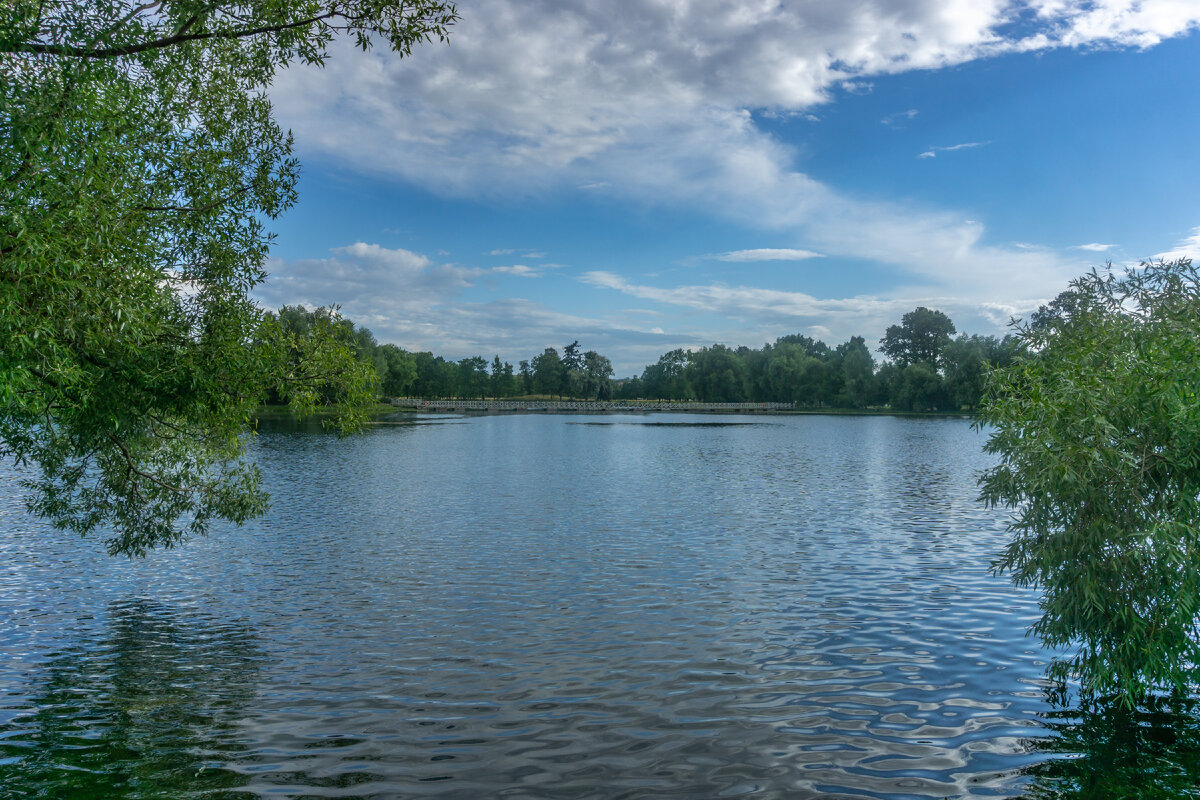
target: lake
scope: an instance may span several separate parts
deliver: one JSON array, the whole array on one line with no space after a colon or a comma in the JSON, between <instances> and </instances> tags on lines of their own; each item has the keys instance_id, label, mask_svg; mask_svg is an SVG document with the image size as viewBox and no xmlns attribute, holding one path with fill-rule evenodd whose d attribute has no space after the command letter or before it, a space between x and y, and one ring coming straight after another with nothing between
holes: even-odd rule
<instances>
[{"instance_id":1,"label":"lake","mask_svg":"<svg viewBox=\"0 0 1200 800\"><path fill-rule=\"evenodd\" d=\"M266 427L251 446L274 503L263 519L136 560L106 556L99 537L80 541L24 514L11 468L0 478L0 797L226 797L801 798L1088 797L1111 768L1137 777L1147 735L1168 762L1150 769L1161 790L1188 797L1200 769L1191 718L1163 716L1114 739L1095 718L1051 709L1041 679L1048 654L1024 632L1037 615L1037 596L989 574L989 562L1005 542L1005 514L976 503L975 474L993 462L980 449L985 437L960 418L660 415L421 417L413 424L384 424L347 439L282 424Z\"/></svg>"}]
</instances>

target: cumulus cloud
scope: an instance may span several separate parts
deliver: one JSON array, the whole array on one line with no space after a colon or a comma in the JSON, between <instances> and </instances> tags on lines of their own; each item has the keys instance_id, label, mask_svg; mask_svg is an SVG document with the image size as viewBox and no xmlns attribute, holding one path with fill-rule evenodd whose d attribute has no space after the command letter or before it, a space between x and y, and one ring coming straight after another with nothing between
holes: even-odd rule
<instances>
[{"instance_id":1,"label":"cumulus cloud","mask_svg":"<svg viewBox=\"0 0 1200 800\"><path fill-rule=\"evenodd\" d=\"M858 199L803 173L794 152L757 121L765 117L807 117L843 92L869 90L874 76L951 66L1004 53L1093 46L1147 47L1200 26L1200 4L1178 0L845 0L783 4L772 0L688 0L600 3L583 0L492 0L465 8L449 45L430 45L408 60L379 47L368 53L335 53L322 71L298 66L279 74L270 93L282 122L295 130L299 149L374 175L389 174L441 195L499 200L585 191L591 196L688 207L764 230L781 231L831 257L866 260L895 269L908 287L895 297L943 298L998 318L1032 298L1053 298L1079 266L1043 249L987 244L984 227L953 210ZM453 298L486 272L362 244L278 271L273 290L294 299L328 303L342 289L381 320L396 316L394 335L452 343L454 330L478 330L477 336L523 336L494 314L528 314L532 340L555 325L552 311L530 301L470 305ZM740 293L718 287L679 287L671 302L687 297L718 309L792 309L777 319L803 320L802 307L836 315L836 302L790 293L768 297L749 287ZM610 337L650 335L602 320L570 319L562 324L593 325ZM386 273L383 294L395 293L385 309L366 284L373 272ZM968 142L926 150L924 158L986 143ZM322 269L345 280L323 284ZM480 326L461 325L465 314Z\"/></svg>"},{"instance_id":2,"label":"cumulus cloud","mask_svg":"<svg viewBox=\"0 0 1200 800\"><path fill-rule=\"evenodd\" d=\"M1200 20L1198 4L1171 0L847 0L836 3L781 3L764 0L681 0L672 3L620 2L619 9L582 0L495 0L466 9L447 46L424 46L414 59L401 59L381 48L350 58L334 57L322 71L299 66L279 76L272 94L282 119L296 129L302 148L327 152L368 170L386 170L442 193L470 195L584 186L625 192L630 158L656 173L651 142L667 139L671 160L681 165L710 157L726 141L732 122L748 109L777 114L806 113L843 91L867 85L871 76L947 66L1006 52L1101 44L1146 46L1193 29ZM762 145L747 124L739 143L754 150ZM1021 24L1032 13L1035 31Z\"/></svg>"},{"instance_id":3,"label":"cumulus cloud","mask_svg":"<svg viewBox=\"0 0 1200 800\"><path fill-rule=\"evenodd\" d=\"M811 251L799 249L779 249L761 248L728 252L715 256L717 260L728 262L752 262L782 260L787 261L796 261L822 257L822 254Z\"/></svg>"},{"instance_id":4,"label":"cumulus cloud","mask_svg":"<svg viewBox=\"0 0 1200 800\"><path fill-rule=\"evenodd\" d=\"M1025 49L1053 46L1080 47L1099 43L1146 48L1196 28L1200 23L1200 13L1195 4L1186 0L1077 0L1031 0L1028 4L1048 25L1048 29L1018 43Z\"/></svg>"},{"instance_id":5,"label":"cumulus cloud","mask_svg":"<svg viewBox=\"0 0 1200 800\"><path fill-rule=\"evenodd\" d=\"M589 187L588 191L640 202L682 204L767 229L835 228L821 245L828 255L860 257L862 247L835 250L835 243L880 242L896 227L928 231L940 242L975 237L949 213L859 202L797 170L792 151L754 122L754 114L801 115L875 75L942 67L1007 52L1091 45L1145 46L1192 29L1200 22L1200 5L1170 0L843 0L837 3L783 4L766 0L679 0L671 3L623 2L617 14L609 5L559 0L494 0L465 11L449 45L427 46L413 59L401 59L383 49L331 59L323 71L298 66L279 75L271 94L282 120L296 130L299 147L371 173L389 173L441 194L476 197L517 197ZM939 250L937 258L956 255L955 270L978 268L972 247ZM881 262L908 269L912 259L872 246ZM970 142L928 150L930 154L981 145ZM821 212L831 206L850 212L839 216Z\"/></svg>"}]
</instances>

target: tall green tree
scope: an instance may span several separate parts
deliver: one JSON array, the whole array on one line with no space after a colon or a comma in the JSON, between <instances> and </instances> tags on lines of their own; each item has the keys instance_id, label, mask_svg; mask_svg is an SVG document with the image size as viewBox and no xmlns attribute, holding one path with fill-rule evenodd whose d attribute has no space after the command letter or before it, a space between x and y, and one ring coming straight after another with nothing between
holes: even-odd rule
<instances>
[{"instance_id":1,"label":"tall green tree","mask_svg":"<svg viewBox=\"0 0 1200 800\"><path fill-rule=\"evenodd\" d=\"M528 360L520 360L518 367L518 394L529 394L533 392L533 371Z\"/></svg>"},{"instance_id":2,"label":"tall green tree","mask_svg":"<svg viewBox=\"0 0 1200 800\"><path fill-rule=\"evenodd\" d=\"M695 394L687 375L687 367L691 355L683 349L676 349L663 354L656 363L645 368L641 377L642 389L646 397L658 399L685 400L694 398Z\"/></svg>"},{"instance_id":3,"label":"tall green tree","mask_svg":"<svg viewBox=\"0 0 1200 800\"><path fill-rule=\"evenodd\" d=\"M580 394L583 390L584 370L583 355L580 351L579 342L576 340L564 347L560 364L560 381L559 394L563 396L574 397Z\"/></svg>"},{"instance_id":4,"label":"tall green tree","mask_svg":"<svg viewBox=\"0 0 1200 800\"><path fill-rule=\"evenodd\" d=\"M1145 264L1121 277L1095 272L1074 281L1057 303L1016 328L1016 337L1028 352L1009 366L991 372L978 423L991 431L986 448L1002 460L980 478L983 500L1012 508L1011 541L994 567L1019 583L1042 589L1042 617L1031 629L1049 645L1066 651L1049 666L1049 675L1062 683L1076 677L1088 697L1114 696L1131 707L1159 689L1183 694L1197 687L1200 671L1200 397L1200 275L1187 259L1167 263Z\"/></svg>"},{"instance_id":5,"label":"tall green tree","mask_svg":"<svg viewBox=\"0 0 1200 800\"><path fill-rule=\"evenodd\" d=\"M745 390L746 367L735 351L722 344L715 344L690 354L686 371L687 378L700 400L708 402L739 402L746 399Z\"/></svg>"},{"instance_id":6,"label":"tall green tree","mask_svg":"<svg viewBox=\"0 0 1200 800\"><path fill-rule=\"evenodd\" d=\"M595 351L586 351L583 356L583 381L582 385L584 396L589 399L609 400L612 396L610 381L613 371L611 360Z\"/></svg>"},{"instance_id":7,"label":"tall green tree","mask_svg":"<svg viewBox=\"0 0 1200 800\"><path fill-rule=\"evenodd\" d=\"M487 362L481 355L462 359L458 362L459 374L459 388L461 395L465 397L482 399L487 393L490 386L489 376L487 372Z\"/></svg>"},{"instance_id":8,"label":"tall green tree","mask_svg":"<svg viewBox=\"0 0 1200 800\"><path fill-rule=\"evenodd\" d=\"M534 389L537 393L549 395L554 394L560 394L563 383L563 365L557 350L552 347L547 347L540 355L533 357L531 365Z\"/></svg>"},{"instance_id":9,"label":"tall green tree","mask_svg":"<svg viewBox=\"0 0 1200 800\"><path fill-rule=\"evenodd\" d=\"M940 368L942 352L957 330L949 317L942 312L924 307L919 307L903 316L900 324L889 326L881 340L881 350L900 367L916 363L925 363L936 369Z\"/></svg>"},{"instance_id":10,"label":"tall green tree","mask_svg":"<svg viewBox=\"0 0 1200 800\"><path fill-rule=\"evenodd\" d=\"M374 337L369 330L356 328L353 322L341 316L336 308L328 307L310 310L300 306L283 306L277 315L267 311L259 333L274 333L275 339L273 343L255 342L258 347L272 346L279 352L277 366L286 370L283 379L270 388L264 399L268 404L287 404L304 413L319 407L342 408L375 399L383 376L376 361L376 349Z\"/></svg>"},{"instance_id":11,"label":"tall green tree","mask_svg":"<svg viewBox=\"0 0 1200 800\"><path fill-rule=\"evenodd\" d=\"M346 383L347 412L370 397L355 391L360 365L330 342L317 348L318 363L297 375L289 355L293 340L248 299L248 291L262 280L270 237L264 225L294 203L297 169L290 136L275 123L265 91L276 69L293 62L321 64L334 35L346 34L365 50L377 38L404 55L418 42L443 38L456 18L454 5L436 0L284 0L252 2L97 0L88 3L9 0L0 14L0 426L0 452L34 467L31 507L61 527L85 533L105 524L113 530L109 550L133 554L205 531L213 519L246 520L266 507L256 471L241 459L243 435L252 410L273 386L309 402L306 378Z\"/></svg>"},{"instance_id":12,"label":"tall green tree","mask_svg":"<svg viewBox=\"0 0 1200 800\"><path fill-rule=\"evenodd\" d=\"M837 347L837 352L840 358L841 388L838 398L838 405L854 408L862 408L873 402L875 391L875 365L874 360L862 336L853 336L849 341Z\"/></svg>"},{"instance_id":13,"label":"tall green tree","mask_svg":"<svg viewBox=\"0 0 1200 800\"><path fill-rule=\"evenodd\" d=\"M408 394L416 378L416 360L414 355L392 344L384 344L377 349L375 355L376 368L380 378L380 390L385 397L400 397Z\"/></svg>"}]
</instances>

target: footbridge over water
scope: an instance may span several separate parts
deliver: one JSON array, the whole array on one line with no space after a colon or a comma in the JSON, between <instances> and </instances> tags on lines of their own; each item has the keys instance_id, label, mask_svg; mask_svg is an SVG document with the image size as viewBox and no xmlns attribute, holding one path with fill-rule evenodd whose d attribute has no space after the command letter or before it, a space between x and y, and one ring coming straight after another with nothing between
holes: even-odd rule
<instances>
[{"instance_id":1,"label":"footbridge over water","mask_svg":"<svg viewBox=\"0 0 1200 800\"><path fill-rule=\"evenodd\" d=\"M565 400L489 400L398 398L391 401L394 406L419 410L437 411L497 413L510 412L579 413L692 412L729 413L756 413L794 410L794 403L715 403L680 401L587 401Z\"/></svg>"}]
</instances>

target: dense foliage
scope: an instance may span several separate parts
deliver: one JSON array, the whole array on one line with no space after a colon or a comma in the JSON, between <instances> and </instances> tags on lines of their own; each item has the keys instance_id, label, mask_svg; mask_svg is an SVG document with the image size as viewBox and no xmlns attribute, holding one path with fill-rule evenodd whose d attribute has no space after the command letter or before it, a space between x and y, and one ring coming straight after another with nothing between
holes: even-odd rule
<instances>
[{"instance_id":1,"label":"dense foliage","mask_svg":"<svg viewBox=\"0 0 1200 800\"><path fill-rule=\"evenodd\" d=\"M1049 675L1061 683L1077 678L1086 697L1115 697L1130 708L1160 689L1182 694L1197 686L1200 646L1197 625L1200 608L1200 302L1200 275L1188 260L1144 265L1120 277L1094 272L1073 282L1070 289L1015 330L1029 354L990 376L979 424L992 426L987 448L1003 460L980 480L985 500L1013 507L1012 540L996 566L1020 584L1042 588L1042 617L1032 628L1049 646L1065 650L1051 665Z\"/></svg>"},{"instance_id":2,"label":"dense foliage","mask_svg":"<svg viewBox=\"0 0 1200 800\"><path fill-rule=\"evenodd\" d=\"M426 352L409 353L392 345L377 345L371 332L341 319L347 341L353 341L362 361L374 364L384 397L410 395L427 398L501 398L535 395L582 399L645 399L714 402L787 402L802 408L888 408L905 411L972 411L978 403L988 366L1008 365L1020 349L1016 338L966 335L950 338L955 326L944 313L920 307L889 328L881 344L885 352L897 342L893 361L878 366L864 338L856 336L834 348L800 334L786 336L757 350L718 344L693 350L676 349L664 354L637 377L614 380L611 360L595 351L582 352L577 340L560 350L550 347L513 367L496 356L490 361L478 355L454 361ZM287 306L279 312L288 329L302 336L310 319L325 312Z\"/></svg>"},{"instance_id":3,"label":"dense foliage","mask_svg":"<svg viewBox=\"0 0 1200 800\"><path fill-rule=\"evenodd\" d=\"M347 409L371 397L359 365L340 344L319 332L300 343L265 317L246 295L262 279L269 238L264 225L295 201L296 162L291 155L291 138L275 124L264 90L276 68L291 62L321 63L333 35L345 31L365 48L374 35L405 54L416 42L443 36L455 17L453 6L433 0L277 0L257 4L192 0L63 2L12 0L0 12L0 393L0 452L36 468L31 506L59 526L85 533L104 523L114 528L110 549L133 554L205 529L211 518L243 521L265 507L255 470L240 460L247 418L269 389L309 406L322 385L336 385Z\"/></svg>"}]
</instances>

